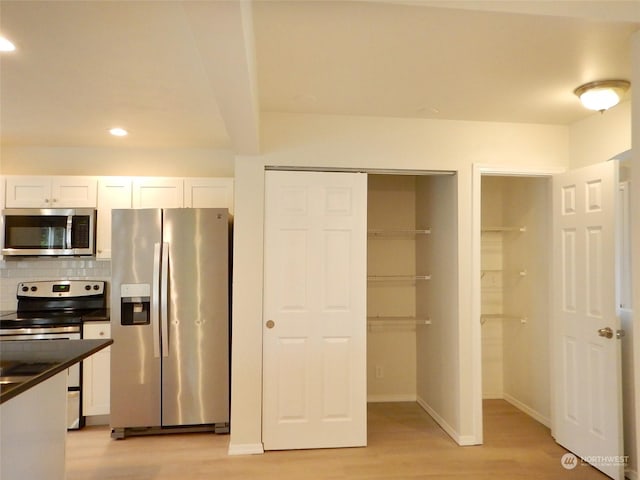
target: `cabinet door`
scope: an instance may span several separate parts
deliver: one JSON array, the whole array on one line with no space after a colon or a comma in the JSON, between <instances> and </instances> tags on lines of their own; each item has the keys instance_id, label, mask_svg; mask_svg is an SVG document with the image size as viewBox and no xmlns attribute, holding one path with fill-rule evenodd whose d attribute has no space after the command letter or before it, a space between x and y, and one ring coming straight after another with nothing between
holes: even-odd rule
<instances>
[{"instance_id":1,"label":"cabinet door","mask_svg":"<svg viewBox=\"0 0 640 480\"><path fill-rule=\"evenodd\" d=\"M96 248L96 258L107 259L111 258L111 213L112 209L121 208L131 208L132 204L132 180L128 177L101 177L98 181L98 187Z\"/></svg>"},{"instance_id":2,"label":"cabinet door","mask_svg":"<svg viewBox=\"0 0 640 480\"><path fill-rule=\"evenodd\" d=\"M96 208L96 198L97 182L95 177L73 176L9 176L6 183L6 208Z\"/></svg>"},{"instance_id":3,"label":"cabinet door","mask_svg":"<svg viewBox=\"0 0 640 480\"><path fill-rule=\"evenodd\" d=\"M135 178L133 182L133 197L132 204L133 208L181 208L183 205L183 178L144 177L142 178Z\"/></svg>"},{"instance_id":4,"label":"cabinet door","mask_svg":"<svg viewBox=\"0 0 640 480\"><path fill-rule=\"evenodd\" d=\"M51 189L51 177L45 176L9 176L6 180L6 208L33 208L50 207Z\"/></svg>"},{"instance_id":5,"label":"cabinet door","mask_svg":"<svg viewBox=\"0 0 640 480\"><path fill-rule=\"evenodd\" d=\"M55 176L51 178L51 196L49 204L54 208L95 208L97 200L97 181L96 177L75 176Z\"/></svg>"},{"instance_id":6,"label":"cabinet door","mask_svg":"<svg viewBox=\"0 0 640 480\"><path fill-rule=\"evenodd\" d=\"M83 360L83 385L82 389L83 397L83 413L88 416L95 415L105 415L110 413L110 346ZM109 322L84 323L83 332L83 338L88 339L99 339L110 338L110 326Z\"/></svg>"},{"instance_id":7,"label":"cabinet door","mask_svg":"<svg viewBox=\"0 0 640 480\"><path fill-rule=\"evenodd\" d=\"M195 208L228 208L230 213L233 213L233 178L186 178L184 181L184 206Z\"/></svg>"}]
</instances>

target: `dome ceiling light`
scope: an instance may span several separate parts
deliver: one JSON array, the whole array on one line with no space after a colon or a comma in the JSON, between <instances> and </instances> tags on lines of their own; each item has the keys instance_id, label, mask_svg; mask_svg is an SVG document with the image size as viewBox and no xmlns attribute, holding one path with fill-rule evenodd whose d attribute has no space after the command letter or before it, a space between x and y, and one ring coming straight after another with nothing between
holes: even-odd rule
<instances>
[{"instance_id":1,"label":"dome ceiling light","mask_svg":"<svg viewBox=\"0 0 640 480\"><path fill-rule=\"evenodd\" d=\"M623 95L630 87L630 82L625 80L601 80L588 83L580 86L573 91L580 99L585 108L602 112L618 104Z\"/></svg>"}]
</instances>

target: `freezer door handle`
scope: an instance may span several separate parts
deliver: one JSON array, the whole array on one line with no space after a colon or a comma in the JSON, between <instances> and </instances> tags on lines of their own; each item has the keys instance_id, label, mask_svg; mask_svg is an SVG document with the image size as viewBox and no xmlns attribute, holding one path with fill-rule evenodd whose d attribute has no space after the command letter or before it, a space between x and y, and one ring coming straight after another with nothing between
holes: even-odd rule
<instances>
[{"instance_id":1,"label":"freezer door handle","mask_svg":"<svg viewBox=\"0 0 640 480\"><path fill-rule=\"evenodd\" d=\"M153 342L154 358L160 358L160 278L161 256L161 243L154 243L153 268L152 290L151 299L151 326L153 334Z\"/></svg>"},{"instance_id":2,"label":"freezer door handle","mask_svg":"<svg viewBox=\"0 0 640 480\"><path fill-rule=\"evenodd\" d=\"M169 353L168 322L169 324L168 313L168 266L169 244L165 242L162 246L161 275L161 293L160 302L161 310L160 315L162 346L162 357L168 357Z\"/></svg>"}]
</instances>

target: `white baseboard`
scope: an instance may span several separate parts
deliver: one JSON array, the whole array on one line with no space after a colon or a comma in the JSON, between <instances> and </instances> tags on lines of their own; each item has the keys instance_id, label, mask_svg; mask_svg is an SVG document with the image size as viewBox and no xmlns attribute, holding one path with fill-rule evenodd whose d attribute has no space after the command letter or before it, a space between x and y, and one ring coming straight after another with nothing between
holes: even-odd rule
<instances>
[{"instance_id":1,"label":"white baseboard","mask_svg":"<svg viewBox=\"0 0 640 480\"><path fill-rule=\"evenodd\" d=\"M101 415L85 416L85 422L86 426L101 426L110 425L110 415Z\"/></svg>"},{"instance_id":2,"label":"white baseboard","mask_svg":"<svg viewBox=\"0 0 640 480\"><path fill-rule=\"evenodd\" d=\"M372 394L367 396L367 402L372 403L395 402L416 402L417 400L416 394Z\"/></svg>"},{"instance_id":3,"label":"white baseboard","mask_svg":"<svg viewBox=\"0 0 640 480\"><path fill-rule=\"evenodd\" d=\"M505 393L503 397L505 401L506 401L526 414L530 416L547 427L547 428L551 428L551 423L549 418L541 414L527 405L518 400L510 395Z\"/></svg>"},{"instance_id":4,"label":"white baseboard","mask_svg":"<svg viewBox=\"0 0 640 480\"><path fill-rule=\"evenodd\" d=\"M482 398L486 400L503 399L504 399L504 397L503 393L494 393L488 392L490 393L483 393L483 394Z\"/></svg>"},{"instance_id":5,"label":"white baseboard","mask_svg":"<svg viewBox=\"0 0 640 480\"><path fill-rule=\"evenodd\" d=\"M416 401L457 444L461 446L469 446L478 444L474 436L468 435L459 435L457 431L450 425L431 407L421 398L417 397Z\"/></svg>"},{"instance_id":6,"label":"white baseboard","mask_svg":"<svg viewBox=\"0 0 640 480\"><path fill-rule=\"evenodd\" d=\"M640 478L637 471L631 470L625 470L625 478L631 480L640 480Z\"/></svg>"},{"instance_id":7,"label":"white baseboard","mask_svg":"<svg viewBox=\"0 0 640 480\"><path fill-rule=\"evenodd\" d=\"M264 452L263 443L257 443L255 444L230 444L228 448L228 455L252 455L263 454Z\"/></svg>"}]
</instances>

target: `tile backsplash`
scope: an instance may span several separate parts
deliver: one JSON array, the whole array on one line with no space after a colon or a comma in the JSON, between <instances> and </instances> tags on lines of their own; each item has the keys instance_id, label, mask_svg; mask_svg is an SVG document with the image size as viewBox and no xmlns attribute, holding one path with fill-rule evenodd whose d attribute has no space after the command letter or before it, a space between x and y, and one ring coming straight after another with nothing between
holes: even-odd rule
<instances>
[{"instance_id":1,"label":"tile backsplash","mask_svg":"<svg viewBox=\"0 0 640 480\"><path fill-rule=\"evenodd\" d=\"M85 259L55 259L40 258L25 260L6 260L0 261L0 310L15 310L17 304L16 295L17 283L24 281L71 279L104 280L109 282L111 274L111 262L107 260Z\"/></svg>"}]
</instances>

